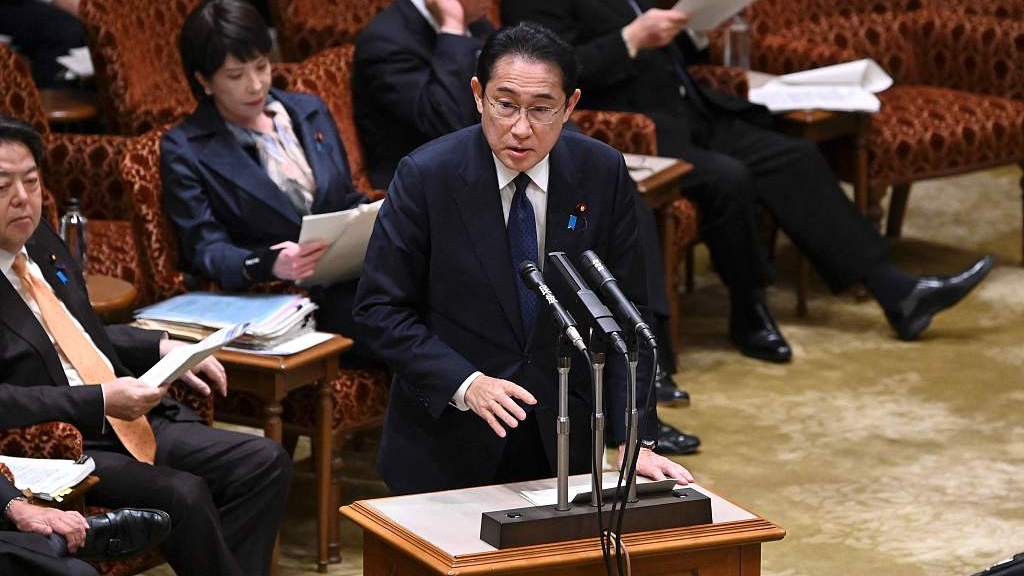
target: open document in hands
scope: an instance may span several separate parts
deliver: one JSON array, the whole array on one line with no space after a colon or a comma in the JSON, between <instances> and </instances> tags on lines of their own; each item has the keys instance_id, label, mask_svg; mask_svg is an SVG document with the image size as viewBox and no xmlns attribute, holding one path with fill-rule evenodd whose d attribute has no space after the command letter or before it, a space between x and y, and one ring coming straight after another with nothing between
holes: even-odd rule
<instances>
[{"instance_id":1,"label":"open document in hands","mask_svg":"<svg viewBox=\"0 0 1024 576\"><path fill-rule=\"evenodd\" d=\"M318 285L327 285L357 277L361 273L370 236L378 213L383 201L362 204L353 209L330 213L304 216L299 239L300 244L318 239L326 242L329 247L318 262L313 275L298 282L301 286Z\"/></svg>"},{"instance_id":2,"label":"open document in hands","mask_svg":"<svg viewBox=\"0 0 1024 576\"><path fill-rule=\"evenodd\" d=\"M689 17L687 28L699 32L707 32L716 28L721 24L738 13L742 9L755 1L753 0L680 0L673 6L673 10L686 13Z\"/></svg>"},{"instance_id":3,"label":"open document in hands","mask_svg":"<svg viewBox=\"0 0 1024 576\"><path fill-rule=\"evenodd\" d=\"M209 356L243 334L248 327L249 323L240 323L232 326L220 329L201 341L187 346L181 346L173 349L158 362L138 379L151 386L156 387L174 382Z\"/></svg>"},{"instance_id":4,"label":"open document in hands","mask_svg":"<svg viewBox=\"0 0 1024 576\"><path fill-rule=\"evenodd\" d=\"M871 58L854 61L775 77L759 87L750 89L748 97L751 102L764 105L773 112L808 109L847 111L879 112L880 102L875 94L889 88L893 83L892 78Z\"/></svg>"}]
</instances>

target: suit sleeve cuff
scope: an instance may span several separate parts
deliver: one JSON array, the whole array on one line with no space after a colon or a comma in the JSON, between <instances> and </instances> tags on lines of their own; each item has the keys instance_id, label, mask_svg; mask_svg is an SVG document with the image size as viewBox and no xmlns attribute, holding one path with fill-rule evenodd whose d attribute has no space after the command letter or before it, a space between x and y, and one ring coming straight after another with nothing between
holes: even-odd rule
<instances>
[{"instance_id":1,"label":"suit sleeve cuff","mask_svg":"<svg viewBox=\"0 0 1024 576\"><path fill-rule=\"evenodd\" d=\"M482 375L480 371L475 371L467 377L456 391L449 403L460 411L467 411L471 408L465 403L465 395L469 387L476 378Z\"/></svg>"}]
</instances>

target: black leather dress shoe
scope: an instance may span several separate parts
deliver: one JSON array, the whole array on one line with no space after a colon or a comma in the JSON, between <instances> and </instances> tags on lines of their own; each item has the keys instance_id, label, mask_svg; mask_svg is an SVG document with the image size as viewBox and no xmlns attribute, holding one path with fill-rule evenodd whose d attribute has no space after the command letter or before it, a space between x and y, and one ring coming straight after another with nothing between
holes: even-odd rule
<instances>
[{"instance_id":1,"label":"black leather dress shoe","mask_svg":"<svg viewBox=\"0 0 1024 576\"><path fill-rule=\"evenodd\" d=\"M901 340L915 340L929 325L934 315L956 304L962 299L988 275L994 263L994 257L985 256L956 276L943 278L929 277L920 279L912 291L900 304L896 310L886 310L887 318Z\"/></svg>"},{"instance_id":2,"label":"black leather dress shoe","mask_svg":"<svg viewBox=\"0 0 1024 576\"><path fill-rule=\"evenodd\" d=\"M744 309L732 309L730 316L730 339L742 354L752 358L778 363L786 363L790 361L792 356L791 348L785 340L763 302L755 302Z\"/></svg>"},{"instance_id":3,"label":"black leather dress shoe","mask_svg":"<svg viewBox=\"0 0 1024 576\"><path fill-rule=\"evenodd\" d=\"M682 455L691 454L697 451L701 443L700 439L696 436L685 433L668 424L659 422L659 429L658 444L656 450L657 453L663 455Z\"/></svg>"},{"instance_id":4,"label":"black leather dress shoe","mask_svg":"<svg viewBox=\"0 0 1024 576\"><path fill-rule=\"evenodd\" d=\"M668 406L684 407L690 405L690 397L688 392L678 389L671 379L666 375L655 380L655 392L657 404Z\"/></svg>"},{"instance_id":5,"label":"black leather dress shoe","mask_svg":"<svg viewBox=\"0 0 1024 576\"><path fill-rule=\"evenodd\" d=\"M99 515L86 517L89 526L84 544L76 551L75 556L84 559L117 559L142 554L158 544L167 536L171 528L170 518L167 513L159 510L125 508Z\"/></svg>"}]
</instances>

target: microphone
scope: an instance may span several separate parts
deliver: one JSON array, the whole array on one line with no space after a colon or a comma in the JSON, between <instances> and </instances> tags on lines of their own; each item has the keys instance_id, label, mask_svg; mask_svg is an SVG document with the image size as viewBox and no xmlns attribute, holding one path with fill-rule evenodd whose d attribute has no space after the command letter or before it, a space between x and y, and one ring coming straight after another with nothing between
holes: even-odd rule
<instances>
[{"instance_id":1,"label":"microphone","mask_svg":"<svg viewBox=\"0 0 1024 576\"><path fill-rule=\"evenodd\" d=\"M621 329L609 310L589 287L563 252L551 252L547 256L558 271L594 320L597 328L610 339L615 350L623 354L629 352L621 334Z\"/></svg>"},{"instance_id":2,"label":"microphone","mask_svg":"<svg viewBox=\"0 0 1024 576\"><path fill-rule=\"evenodd\" d=\"M571 343L580 351L586 353L586 346L576 327L576 323L570 314L560 303L546 284L542 275L534 262L526 261L521 264L519 270L520 276L525 285L540 294L548 303L552 316Z\"/></svg>"},{"instance_id":3,"label":"microphone","mask_svg":"<svg viewBox=\"0 0 1024 576\"><path fill-rule=\"evenodd\" d=\"M615 311L617 318L635 332L639 332L640 336L645 340L650 348L657 348L657 343L652 330L643 319L633 303L627 298L619 287L615 278L605 266L599 257L591 250L586 250L581 256L581 264L584 271L592 282L597 285L598 289L605 298L611 300L612 307Z\"/></svg>"}]
</instances>

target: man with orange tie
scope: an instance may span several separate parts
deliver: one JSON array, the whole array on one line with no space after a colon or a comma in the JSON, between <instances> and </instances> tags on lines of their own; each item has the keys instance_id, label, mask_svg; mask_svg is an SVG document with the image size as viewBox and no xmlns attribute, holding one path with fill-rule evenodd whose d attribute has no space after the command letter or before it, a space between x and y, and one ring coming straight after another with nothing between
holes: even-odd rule
<instances>
[{"instance_id":1,"label":"man with orange tie","mask_svg":"<svg viewBox=\"0 0 1024 576\"><path fill-rule=\"evenodd\" d=\"M166 339L166 334L127 327L103 327L89 304L81 271L50 226L40 221L42 186L39 167L43 146L40 136L24 123L0 115L0 268L6 280L0 280L0 428L13 428L54 420L70 422L83 433L85 452L94 458L101 482L87 495L88 504L112 508L133 507L163 510L171 515L172 531L160 548L177 575L267 575L290 478L290 460L280 445L260 437L220 430L204 425L195 413L165 395L165 387L154 389L131 376L143 372L179 343ZM223 368L213 359L199 368L211 383L209 387L193 375L184 380L202 393L227 392Z\"/></svg>"}]
</instances>

